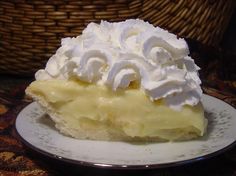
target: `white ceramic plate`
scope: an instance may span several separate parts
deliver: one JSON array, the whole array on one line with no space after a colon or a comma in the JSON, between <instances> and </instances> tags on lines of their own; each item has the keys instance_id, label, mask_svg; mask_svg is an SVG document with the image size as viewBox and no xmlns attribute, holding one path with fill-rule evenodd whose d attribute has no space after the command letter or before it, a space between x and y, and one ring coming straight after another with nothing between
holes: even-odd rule
<instances>
[{"instance_id":1,"label":"white ceramic plate","mask_svg":"<svg viewBox=\"0 0 236 176\"><path fill-rule=\"evenodd\" d=\"M181 142L149 143L108 142L102 141L80 140L65 136L59 133L55 128L53 123L44 113L37 103L32 103L20 112L16 120L16 129L20 137L25 144L35 150L43 154L57 159L76 164L81 165L110 168L154 168L174 166L200 160L213 156L220 153L233 146L236 140L236 110L231 106L220 100L210 96L204 95L202 100L209 123L207 135L196 140Z\"/></svg>"}]
</instances>

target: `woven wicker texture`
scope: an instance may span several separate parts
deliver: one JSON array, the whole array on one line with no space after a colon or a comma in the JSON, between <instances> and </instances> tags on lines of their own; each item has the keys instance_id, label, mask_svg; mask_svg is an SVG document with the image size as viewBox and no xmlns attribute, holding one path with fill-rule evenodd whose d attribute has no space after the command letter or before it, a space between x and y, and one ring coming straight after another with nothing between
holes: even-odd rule
<instances>
[{"instance_id":1,"label":"woven wicker texture","mask_svg":"<svg viewBox=\"0 0 236 176\"><path fill-rule=\"evenodd\" d=\"M232 13L235 4L234 0L172 0L89 0L85 1L75 0L55 0L51 1L47 0L0 0L0 73L31 74L43 67L48 59L56 50L60 44L60 38L79 35L89 22L100 22L100 20L119 21L131 18L140 18L148 21L155 25L157 25L183 37L194 39L208 45L217 46L219 43Z\"/></svg>"}]
</instances>

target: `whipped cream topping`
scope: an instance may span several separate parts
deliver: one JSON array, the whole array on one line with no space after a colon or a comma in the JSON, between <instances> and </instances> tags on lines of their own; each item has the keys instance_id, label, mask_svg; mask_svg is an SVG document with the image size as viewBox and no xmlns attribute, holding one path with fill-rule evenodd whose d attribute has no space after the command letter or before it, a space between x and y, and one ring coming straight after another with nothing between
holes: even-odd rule
<instances>
[{"instance_id":1,"label":"whipped cream topping","mask_svg":"<svg viewBox=\"0 0 236 176\"><path fill-rule=\"evenodd\" d=\"M152 101L160 99L164 99L168 106L175 109L180 109L184 105L188 105L195 106L200 100L202 95L202 91L200 86L201 82L198 75L199 68L189 56L189 50L185 40L160 28L138 19L131 19L123 22L111 23L103 21L99 24L91 23L85 29L81 35L74 38L66 38L62 39L61 46L56 52L48 61L45 69L40 70L35 74L36 80L61 79L68 79L72 77L76 77L81 80L91 83L108 86L115 91L119 89L127 89L132 82L138 83L140 87Z\"/></svg>"}]
</instances>

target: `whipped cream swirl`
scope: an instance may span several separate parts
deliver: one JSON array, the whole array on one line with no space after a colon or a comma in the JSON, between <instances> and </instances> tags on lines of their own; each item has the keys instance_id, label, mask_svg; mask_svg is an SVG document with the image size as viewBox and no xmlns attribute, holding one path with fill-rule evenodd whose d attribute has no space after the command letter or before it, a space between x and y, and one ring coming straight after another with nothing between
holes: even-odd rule
<instances>
[{"instance_id":1,"label":"whipped cream swirl","mask_svg":"<svg viewBox=\"0 0 236 176\"><path fill-rule=\"evenodd\" d=\"M36 80L61 79L69 79L76 76L80 80L101 85L106 85L115 91L119 89L125 89L129 87L132 82L138 83L139 87L149 96L152 101L160 99L164 99L168 106L175 109L180 109L184 105L188 105L195 106L200 100L202 95L202 91L200 86L201 82L198 75L199 68L189 56L189 50L187 44L184 39L179 38L165 30L161 29L141 20L130 19L123 22L111 23L103 21L99 24L91 23L85 29L81 35L74 38L66 38L62 39L61 46L49 60L46 65L45 69L39 70L36 74Z\"/></svg>"}]
</instances>

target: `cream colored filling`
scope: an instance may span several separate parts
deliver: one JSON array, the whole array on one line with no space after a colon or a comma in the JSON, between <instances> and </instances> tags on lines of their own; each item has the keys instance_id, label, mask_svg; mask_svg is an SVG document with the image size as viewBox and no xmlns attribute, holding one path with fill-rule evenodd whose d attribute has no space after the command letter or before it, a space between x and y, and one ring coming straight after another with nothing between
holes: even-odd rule
<instances>
[{"instance_id":1,"label":"cream colored filling","mask_svg":"<svg viewBox=\"0 0 236 176\"><path fill-rule=\"evenodd\" d=\"M114 92L105 86L100 86L93 84L87 84L79 81L71 80L48 80L46 81L34 81L27 89L27 91L34 95L43 98L60 117L66 122L68 126L74 129L78 128L86 130L108 130L132 137L158 137L169 140L174 140L188 135L195 136L202 136L204 133L206 122L202 105L200 103L196 106L192 107L187 105L183 107L181 111L177 111L170 108L161 100L153 102L140 89L134 88L127 89Z\"/></svg>"}]
</instances>

